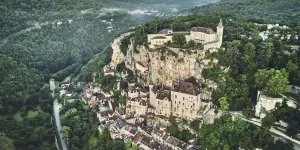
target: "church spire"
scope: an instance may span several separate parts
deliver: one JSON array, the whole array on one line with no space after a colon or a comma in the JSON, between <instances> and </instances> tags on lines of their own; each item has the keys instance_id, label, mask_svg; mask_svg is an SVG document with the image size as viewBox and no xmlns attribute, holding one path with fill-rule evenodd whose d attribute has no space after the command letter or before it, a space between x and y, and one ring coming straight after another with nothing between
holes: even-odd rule
<instances>
[{"instance_id":1,"label":"church spire","mask_svg":"<svg viewBox=\"0 0 300 150\"><path fill-rule=\"evenodd\" d=\"M218 25L219 28L222 28L223 27L222 20L221 18L220 21Z\"/></svg>"}]
</instances>

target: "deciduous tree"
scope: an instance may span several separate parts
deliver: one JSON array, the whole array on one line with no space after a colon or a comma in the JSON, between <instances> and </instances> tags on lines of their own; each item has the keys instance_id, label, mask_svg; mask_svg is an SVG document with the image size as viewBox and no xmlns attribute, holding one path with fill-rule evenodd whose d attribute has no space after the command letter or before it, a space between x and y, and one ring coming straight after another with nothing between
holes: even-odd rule
<instances>
[{"instance_id":1,"label":"deciduous tree","mask_svg":"<svg viewBox=\"0 0 300 150\"><path fill-rule=\"evenodd\" d=\"M184 35L182 34L179 34L175 35L172 37L173 43L177 45L181 48L185 45L183 44L186 44L186 39Z\"/></svg>"}]
</instances>

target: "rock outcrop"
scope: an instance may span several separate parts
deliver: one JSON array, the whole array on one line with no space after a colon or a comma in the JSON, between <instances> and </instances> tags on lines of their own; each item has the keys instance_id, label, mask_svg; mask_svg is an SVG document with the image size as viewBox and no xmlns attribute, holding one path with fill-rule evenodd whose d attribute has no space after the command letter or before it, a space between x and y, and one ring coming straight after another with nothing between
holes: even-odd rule
<instances>
[{"instance_id":1,"label":"rock outcrop","mask_svg":"<svg viewBox=\"0 0 300 150\"><path fill-rule=\"evenodd\" d=\"M114 40L111 44L112 50L113 48L113 53L111 59L111 64L110 64L112 68L116 68L117 64L118 64L124 61L125 56L124 55L121 51L120 45L121 47L121 42L124 38L125 37L126 37L133 33L131 32L127 32L129 33L122 34L118 37L114 39Z\"/></svg>"},{"instance_id":2,"label":"rock outcrop","mask_svg":"<svg viewBox=\"0 0 300 150\"><path fill-rule=\"evenodd\" d=\"M120 48L121 44L121 40L125 37L130 35L132 33L126 33L115 39L111 46L113 50L112 60L110 65L114 68L116 68L117 64L124 62L126 67L134 72L134 74L138 76L139 82L147 84L151 83L155 84L162 83L164 84L169 81L176 81L180 79L184 79L194 75L198 80L202 78L201 74L202 70L207 64L202 61L205 55L205 51L197 50L191 50L187 51L177 50L167 48L153 49L149 50L144 46L135 46L133 37L131 40L131 44L129 44L126 56L123 55Z\"/></svg>"}]
</instances>

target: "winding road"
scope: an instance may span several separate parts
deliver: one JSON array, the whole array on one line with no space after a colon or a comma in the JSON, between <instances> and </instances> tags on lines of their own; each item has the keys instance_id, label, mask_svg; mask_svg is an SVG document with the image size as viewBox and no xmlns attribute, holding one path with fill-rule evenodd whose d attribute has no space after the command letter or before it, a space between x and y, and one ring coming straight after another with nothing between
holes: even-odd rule
<instances>
[{"instance_id":1,"label":"winding road","mask_svg":"<svg viewBox=\"0 0 300 150\"><path fill-rule=\"evenodd\" d=\"M59 133L59 138L61 142L62 146L62 150L68 150L68 147L66 142L63 138L63 136L60 132L62 128L61 123L59 112L59 110L61 106L62 105L58 103L57 99L56 99L53 104L54 114L56 126Z\"/></svg>"},{"instance_id":2,"label":"winding road","mask_svg":"<svg viewBox=\"0 0 300 150\"><path fill-rule=\"evenodd\" d=\"M300 145L300 141L297 140L290 137L281 131L278 130L273 127L271 127L269 131L274 134L278 135L296 144ZM263 125L259 122L258 122L251 120L247 119L244 117L243 116L240 112L230 112L233 116L238 117L247 122L255 125L260 127Z\"/></svg>"}]
</instances>

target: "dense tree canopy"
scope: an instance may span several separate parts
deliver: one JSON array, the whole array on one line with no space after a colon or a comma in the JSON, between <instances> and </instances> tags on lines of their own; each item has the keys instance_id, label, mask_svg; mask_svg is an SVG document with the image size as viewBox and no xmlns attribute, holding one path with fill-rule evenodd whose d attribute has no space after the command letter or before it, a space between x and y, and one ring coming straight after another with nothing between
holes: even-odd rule
<instances>
[{"instance_id":1,"label":"dense tree canopy","mask_svg":"<svg viewBox=\"0 0 300 150\"><path fill-rule=\"evenodd\" d=\"M232 119L232 117L227 115L215 120L214 124L210 125L203 124L201 128L199 135L201 137L197 138L197 144L202 145L200 146L209 150L222 149L228 149L226 150L244 148L249 149L260 148L267 149L271 149L271 145L273 145L273 139L269 131L265 130L258 129L258 128L239 119L238 118Z\"/></svg>"},{"instance_id":2,"label":"dense tree canopy","mask_svg":"<svg viewBox=\"0 0 300 150\"><path fill-rule=\"evenodd\" d=\"M275 95L287 92L288 88L288 86L287 86L289 82L288 79L288 74L285 70L285 69L278 70L272 69L268 70L262 69L264 70L258 70L257 74L255 74L255 86L260 90L269 95Z\"/></svg>"},{"instance_id":3,"label":"dense tree canopy","mask_svg":"<svg viewBox=\"0 0 300 150\"><path fill-rule=\"evenodd\" d=\"M186 39L184 35L182 34L179 34L175 35L172 37L173 43L177 45L181 48L182 48L185 43L186 45Z\"/></svg>"}]
</instances>

